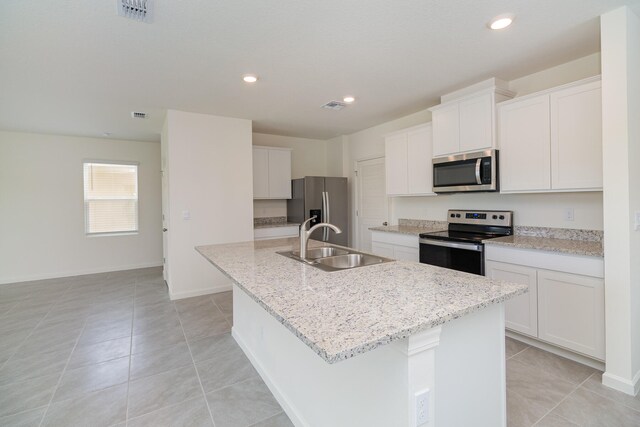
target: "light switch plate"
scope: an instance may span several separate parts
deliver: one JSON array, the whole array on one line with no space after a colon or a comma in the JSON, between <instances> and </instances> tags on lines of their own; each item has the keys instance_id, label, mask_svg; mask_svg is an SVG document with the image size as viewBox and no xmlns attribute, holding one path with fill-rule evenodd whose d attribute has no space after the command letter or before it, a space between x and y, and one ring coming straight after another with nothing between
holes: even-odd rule
<instances>
[{"instance_id":1,"label":"light switch plate","mask_svg":"<svg viewBox=\"0 0 640 427\"><path fill-rule=\"evenodd\" d=\"M182 219L185 220L190 220L191 218L191 216L190 211L186 210L184 211L182 211Z\"/></svg>"},{"instance_id":2,"label":"light switch plate","mask_svg":"<svg viewBox=\"0 0 640 427\"><path fill-rule=\"evenodd\" d=\"M640 230L640 212L635 212L635 223L634 227L635 231L636 231Z\"/></svg>"}]
</instances>

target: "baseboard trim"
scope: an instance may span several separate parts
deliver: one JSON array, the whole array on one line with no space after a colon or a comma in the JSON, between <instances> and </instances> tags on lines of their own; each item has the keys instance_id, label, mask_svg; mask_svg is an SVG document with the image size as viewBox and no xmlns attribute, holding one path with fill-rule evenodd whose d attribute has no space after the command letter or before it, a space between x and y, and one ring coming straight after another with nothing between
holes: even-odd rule
<instances>
[{"instance_id":1,"label":"baseboard trim","mask_svg":"<svg viewBox=\"0 0 640 427\"><path fill-rule=\"evenodd\" d=\"M640 371L636 373L636 374L632 380L629 380L615 375L607 372L604 373L602 377L602 383L606 386L624 393L633 396L637 396L640 390Z\"/></svg>"},{"instance_id":2,"label":"baseboard trim","mask_svg":"<svg viewBox=\"0 0 640 427\"><path fill-rule=\"evenodd\" d=\"M163 266L162 260L157 262L152 262L126 265L103 268L96 268L83 270L67 271L35 275L0 279L0 285L15 283L19 283L40 280L53 279L86 275L130 270Z\"/></svg>"},{"instance_id":3,"label":"baseboard trim","mask_svg":"<svg viewBox=\"0 0 640 427\"><path fill-rule=\"evenodd\" d=\"M601 371L605 371L605 364L601 361L567 350L545 342L540 341L534 338L529 337L510 330L506 330L505 335L510 338L523 342L529 345L549 352L574 361Z\"/></svg>"},{"instance_id":4,"label":"baseboard trim","mask_svg":"<svg viewBox=\"0 0 640 427\"><path fill-rule=\"evenodd\" d=\"M174 293L169 290L169 294L170 300L178 300L186 298L195 297L199 296L224 292L232 290L232 285L230 282L229 284L215 287L210 287L188 291L182 292L178 292Z\"/></svg>"},{"instance_id":5,"label":"baseboard trim","mask_svg":"<svg viewBox=\"0 0 640 427\"><path fill-rule=\"evenodd\" d=\"M274 383L271 379L269 375L264 369L262 365L255 357L242 338L238 333L236 328L232 327L232 336L238 344L252 364L262 379L283 409L295 427L309 427L308 423L304 422L302 418L286 396L281 391Z\"/></svg>"}]
</instances>

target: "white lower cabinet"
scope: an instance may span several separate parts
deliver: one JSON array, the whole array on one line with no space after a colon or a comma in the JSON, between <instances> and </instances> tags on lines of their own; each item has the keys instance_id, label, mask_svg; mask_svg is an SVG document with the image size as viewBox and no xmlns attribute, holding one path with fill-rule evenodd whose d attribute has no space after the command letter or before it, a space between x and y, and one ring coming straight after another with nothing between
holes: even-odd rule
<instances>
[{"instance_id":1,"label":"white lower cabinet","mask_svg":"<svg viewBox=\"0 0 640 427\"><path fill-rule=\"evenodd\" d=\"M507 329L601 360L605 359L604 300L603 258L560 254L533 250L515 249L487 245L485 255L486 276L495 279L525 284L529 285L529 293L505 302L505 319Z\"/></svg>"},{"instance_id":2,"label":"white lower cabinet","mask_svg":"<svg viewBox=\"0 0 640 427\"><path fill-rule=\"evenodd\" d=\"M419 262L419 245L418 236L408 235L386 232L372 231L372 252L377 255L398 260Z\"/></svg>"}]
</instances>

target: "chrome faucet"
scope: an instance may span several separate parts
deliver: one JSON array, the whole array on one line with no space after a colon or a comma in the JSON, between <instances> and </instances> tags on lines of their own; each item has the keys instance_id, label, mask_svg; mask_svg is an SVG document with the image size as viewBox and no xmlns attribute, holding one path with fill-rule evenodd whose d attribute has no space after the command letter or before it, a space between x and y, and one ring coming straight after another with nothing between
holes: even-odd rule
<instances>
[{"instance_id":1,"label":"chrome faucet","mask_svg":"<svg viewBox=\"0 0 640 427\"><path fill-rule=\"evenodd\" d=\"M329 223L320 223L315 225L308 230L306 229L307 225L310 221L315 220L318 216L314 216L304 221L300 226L300 230L299 234L300 240L300 253L299 255L302 260L306 259L308 240L310 236L315 230L319 228L326 227L332 229L336 234L340 234L343 231L338 227Z\"/></svg>"}]
</instances>

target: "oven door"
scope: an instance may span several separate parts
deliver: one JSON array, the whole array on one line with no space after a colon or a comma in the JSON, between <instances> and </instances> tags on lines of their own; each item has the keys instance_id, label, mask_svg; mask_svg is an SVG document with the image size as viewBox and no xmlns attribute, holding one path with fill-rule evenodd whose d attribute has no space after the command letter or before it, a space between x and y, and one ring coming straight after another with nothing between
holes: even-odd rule
<instances>
[{"instance_id":1,"label":"oven door","mask_svg":"<svg viewBox=\"0 0 640 427\"><path fill-rule=\"evenodd\" d=\"M484 245L480 243L467 243L452 241L447 241L424 238L420 238L420 247L419 254L421 263L429 264L451 269L480 275L484 275Z\"/></svg>"}]
</instances>

